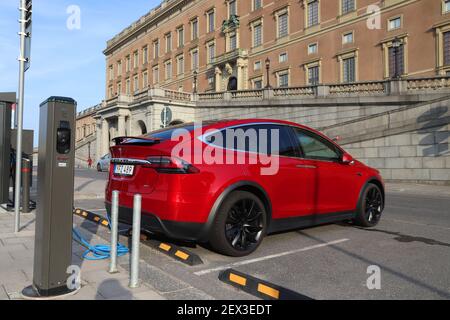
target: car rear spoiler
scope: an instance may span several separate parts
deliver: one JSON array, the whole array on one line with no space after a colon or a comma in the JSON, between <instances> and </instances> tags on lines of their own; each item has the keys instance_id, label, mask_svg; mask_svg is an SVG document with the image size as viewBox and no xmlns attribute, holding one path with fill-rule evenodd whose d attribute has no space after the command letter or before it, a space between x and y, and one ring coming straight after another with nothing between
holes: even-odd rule
<instances>
[{"instance_id":1,"label":"car rear spoiler","mask_svg":"<svg viewBox=\"0 0 450 320\"><path fill-rule=\"evenodd\" d=\"M116 145L133 144L146 145L150 145L160 143L161 139L156 138L144 137L117 137L112 140Z\"/></svg>"}]
</instances>

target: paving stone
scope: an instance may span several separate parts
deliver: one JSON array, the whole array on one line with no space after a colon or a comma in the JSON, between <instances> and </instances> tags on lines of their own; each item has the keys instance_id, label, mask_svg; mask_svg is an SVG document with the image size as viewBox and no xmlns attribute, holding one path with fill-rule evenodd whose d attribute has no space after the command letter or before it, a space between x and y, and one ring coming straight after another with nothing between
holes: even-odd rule
<instances>
[{"instance_id":1,"label":"paving stone","mask_svg":"<svg viewBox=\"0 0 450 320\"><path fill-rule=\"evenodd\" d=\"M214 298L208 295L197 289L193 288L189 288L182 290L168 293L164 294L164 298L165 297L169 300L188 300L190 301L195 300L214 300Z\"/></svg>"},{"instance_id":2,"label":"paving stone","mask_svg":"<svg viewBox=\"0 0 450 320\"><path fill-rule=\"evenodd\" d=\"M133 295L135 300L163 300L167 299L163 296L153 291L144 291L146 292L137 293Z\"/></svg>"}]
</instances>

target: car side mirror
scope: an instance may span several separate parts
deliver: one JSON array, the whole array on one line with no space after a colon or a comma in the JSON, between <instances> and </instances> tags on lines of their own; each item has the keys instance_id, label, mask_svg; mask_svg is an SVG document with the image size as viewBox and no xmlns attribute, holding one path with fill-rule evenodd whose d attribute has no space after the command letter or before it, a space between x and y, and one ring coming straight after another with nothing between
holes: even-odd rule
<instances>
[{"instance_id":1,"label":"car side mirror","mask_svg":"<svg viewBox=\"0 0 450 320\"><path fill-rule=\"evenodd\" d=\"M344 155L342 157L341 161L343 164L352 165L356 162L355 161L353 157L349 154L348 153L344 153Z\"/></svg>"}]
</instances>

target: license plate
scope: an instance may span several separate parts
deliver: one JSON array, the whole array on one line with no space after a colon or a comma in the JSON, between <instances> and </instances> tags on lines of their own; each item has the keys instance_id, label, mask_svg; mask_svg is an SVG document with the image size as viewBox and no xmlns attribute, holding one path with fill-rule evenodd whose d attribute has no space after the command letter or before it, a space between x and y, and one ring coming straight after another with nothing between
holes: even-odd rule
<instances>
[{"instance_id":1,"label":"license plate","mask_svg":"<svg viewBox=\"0 0 450 320\"><path fill-rule=\"evenodd\" d=\"M115 175L128 176L132 176L134 173L134 166L132 165L115 165L114 172Z\"/></svg>"}]
</instances>

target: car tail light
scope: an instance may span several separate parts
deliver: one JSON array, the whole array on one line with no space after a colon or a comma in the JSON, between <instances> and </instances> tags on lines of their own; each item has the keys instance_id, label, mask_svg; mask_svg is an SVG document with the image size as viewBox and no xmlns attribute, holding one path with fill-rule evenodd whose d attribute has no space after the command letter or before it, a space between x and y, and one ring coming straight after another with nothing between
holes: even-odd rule
<instances>
[{"instance_id":1,"label":"car tail light","mask_svg":"<svg viewBox=\"0 0 450 320\"><path fill-rule=\"evenodd\" d=\"M158 173L165 173L190 174L199 173L198 169L189 163L181 159L175 157L163 156L152 156L147 159L149 163L148 167L155 169Z\"/></svg>"}]
</instances>

